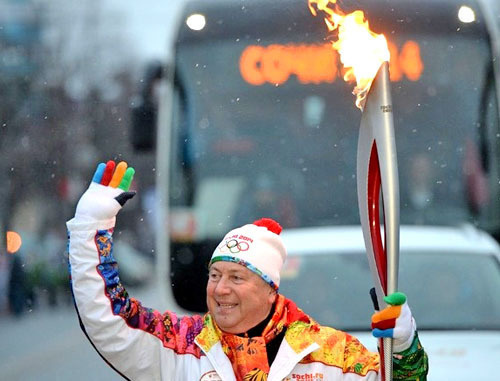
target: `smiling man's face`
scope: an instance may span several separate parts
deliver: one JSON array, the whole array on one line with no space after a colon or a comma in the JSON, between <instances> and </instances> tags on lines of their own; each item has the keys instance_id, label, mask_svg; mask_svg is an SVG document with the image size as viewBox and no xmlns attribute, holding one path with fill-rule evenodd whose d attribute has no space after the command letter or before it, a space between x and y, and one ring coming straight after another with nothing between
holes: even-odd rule
<instances>
[{"instance_id":1,"label":"smiling man's face","mask_svg":"<svg viewBox=\"0 0 500 381\"><path fill-rule=\"evenodd\" d=\"M274 302L276 297L276 292L261 278L256 274L241 265L230 262L219 261L212 264L209 271L209 279L207 285L207 305L210 313L221 330L228 333L236 334L245 332L257 325L267 317Z\"/></svg>"}]
</instances>

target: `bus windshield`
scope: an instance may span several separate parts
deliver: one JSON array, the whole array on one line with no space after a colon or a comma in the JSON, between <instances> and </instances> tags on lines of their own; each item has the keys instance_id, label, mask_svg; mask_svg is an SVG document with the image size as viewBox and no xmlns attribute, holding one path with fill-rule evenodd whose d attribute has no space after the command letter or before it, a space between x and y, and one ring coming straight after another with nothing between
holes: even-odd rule
<instances>
[{"instance_id":1,"label":"bus windshield","mask_svg":"<svg viewBox=\"0 0 500 381\"><path fill-rule=\"evenodd\" d=\"M312 16L305 0L259 0L243 3L227 0L193 1L185 9L175 45L174 98L172 110L171 138L158 141L158 151L170 164L168 187L170 282L176 302L187 310L202 312L206 307L203 291L206 284L206 267L215 246L230 229L263 217L275 218L284 228L359 225L356 178L356 159L361 112L355 105L354 84L345 83L339 57L331 47L332 38L321 18ZM471 222L499 236L500 185L499 178L500 135L495 74L489 35L478 7L469 2L476 21L466 23L459 19L457 4L451 0L376 0L361 2L372 29L385 35L390 52L390 72L400 189L400 220L402 224L427 225L453 225ZM206 22L192 25L190 15L202 16ZM342 5L361 6L359 1L345 1Z\"/></svg>"},{"instance_id":2,"label":"bus windshield","mask_svg":"<svg viewBox=\"0 0 500 381\"><path fill-rule=\"evenodd\" d=\"M361 111L355 107L352 85L342 81L338 59L327 44L295 42L290 35L287 39L251 40L227 39L213 40L208 44L186 44L178 46L176 60L178 82L176 114L172 148L173 152L170 198L172 213L188 213L192 220L190 238L199 239L220 237L229 229L265 216L277 219L285 227L359 224L356 190L356 153ZM482 166L489 156L481 149L486 126L480 126L484 111L481 107L489 81L488 74L491 57L487 39L464 35L431 34L424 31L389 36L393 107L400 182L401 224L454 224L458 221L470 221L491 209L498 210L494 196L499 187ZM493 86L489 93L489 107L494 109L488 123L499 131ZM488 181L497 190L482 193ZM186 237L185 225L178 233ZM321 63L313 57L324 57Z\"/></svg>"}]
</instances>

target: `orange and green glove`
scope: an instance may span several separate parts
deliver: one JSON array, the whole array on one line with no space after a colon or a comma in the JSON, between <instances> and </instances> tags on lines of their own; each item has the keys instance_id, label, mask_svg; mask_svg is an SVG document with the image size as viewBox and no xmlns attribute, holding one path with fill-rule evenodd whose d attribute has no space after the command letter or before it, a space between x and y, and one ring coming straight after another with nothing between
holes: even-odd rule
<instances>
[{"instance_id":1,"label":"orange and green glove","mask_svg":"<svg viewBox=\"0 0 500 381\"><path fill-rule=\"evenodd\" d=\"M410 347L415 336L416 328L416 324L409 307L407 303L407 298L405 294L400 292L396 292L385 297L384 300L388 305L386 308L373 314L372 319L372 334L377 338L393 338L393 352L402 352Z\"/></svg>"},{"instance_id":2,"label":"orange and green glove","mask_svg":"<svg viewBox=\"0 0 500 381\"><path fill-rule=\"evenodd\" d=\"M110 219L115 217L126 201L134 196L135 192L129 190L135 171L133 168L127 166L127 163L123 161L117 165L111 160L106 163L100 163L97 167L90 185L86 192L82 196L77 205L75 217L83 221L101 221Z\"/></svg>"}]
</instances>

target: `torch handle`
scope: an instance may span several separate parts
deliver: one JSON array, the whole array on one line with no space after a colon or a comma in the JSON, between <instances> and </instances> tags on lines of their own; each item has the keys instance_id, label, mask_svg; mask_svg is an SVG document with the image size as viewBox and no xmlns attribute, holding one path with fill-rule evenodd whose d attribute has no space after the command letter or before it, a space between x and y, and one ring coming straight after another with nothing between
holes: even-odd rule
<instances>
[{"instance_id":1,"label":"torch handle","mask_svg":"<svg viewBox=\"0 0 500 381\"><path fill-rule=\"evenodd\" d=\"M392 381L393 379L392 365L393 363L392 359L393 355L393 339L391 338L383 338L382 341L384 357L383 359L384 365L384 381Z\"/></svg>"}]
</instances>

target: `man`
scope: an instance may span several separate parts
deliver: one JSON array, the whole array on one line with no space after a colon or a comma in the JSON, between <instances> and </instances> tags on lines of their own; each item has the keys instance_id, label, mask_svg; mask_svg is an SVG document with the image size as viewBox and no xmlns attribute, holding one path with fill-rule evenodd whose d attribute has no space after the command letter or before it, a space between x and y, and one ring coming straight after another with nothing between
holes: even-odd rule
<instances>
[{"instance_id":1,"label":"man","mask_svg":"<svg viewBox=\"0 0 500 381\"><path fill-rule=\"evenodd\" d=\"M369 352L356 338L335 329L321 326L303 312L290 300L278 293L281 268L286 257L286 251L279 235L281 228L274 220L264 219L229 232L215 250L210 262L207 289L208 313L204 316L179 317L172 312L161 313L155 310L143 307L139 301L129 297L120 281L117 266L112 253L112 235L116 215L124 204L134 193L128 191L135 171L124 162L117 164L111 161L99 164L90 186L79 201L74 218L67 223L69 235L69 258L73 292L82 328L102 357L127 380L239 380L378 380L379 358L377 353ZM398 304L373 315L374 335L394 337L395 359L394 373L397 379L425 379L427 371L427 358L419 342L414 320L402 294L388 296L389 303Z\"/></svg>"}]
</instances>

